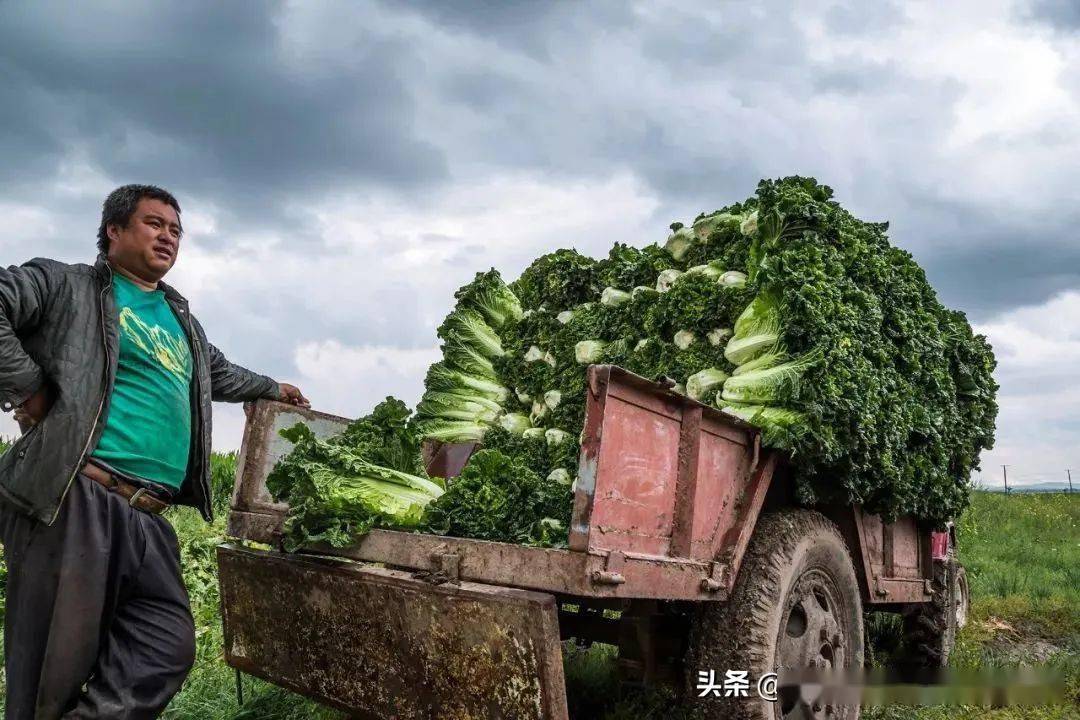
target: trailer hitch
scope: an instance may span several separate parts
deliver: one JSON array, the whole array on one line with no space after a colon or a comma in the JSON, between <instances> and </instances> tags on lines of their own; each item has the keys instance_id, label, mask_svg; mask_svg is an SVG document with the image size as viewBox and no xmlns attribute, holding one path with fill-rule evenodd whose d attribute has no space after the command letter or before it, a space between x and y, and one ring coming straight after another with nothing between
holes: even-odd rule
<instances>
[{"instance_id":1,"label":"trailer hitch","mask_svg":"<svg viewBox=\"0 0 1080 720\"><path fill-rule=\"evenodd\" d=\"M619 551L613 550L608 553L605 563L605 570L594 570L591 575L592 582L599 585L620 585L625 583L626 581L622 571L625 564L625 555Z\"/></svg>"},{"instance_id":2,"label":"trailer hitch","mask_svg":"<svg viewBox=\"0 0 1080 720\"><path fill-rule=\"evenodd\" d=\"M701 588L703 592L712 593L717 593L726 589L729 579L729 564L722 562L712 562L710 570L710 576L703 578L701 582Z\"/></svg>"},{"instance_id":3,"label":"trailer hitch","mask_svg":"<svg viewBox=\"0 0 1080 720\"><path fill-rule=\"evenodd\" d=\"M436 552L431 554L432 570L423 570L413 573L413 578L428 582L435 585L448 584L460 584L460 565L461 557L460 553Z\"/></svg>"}]
</instances>

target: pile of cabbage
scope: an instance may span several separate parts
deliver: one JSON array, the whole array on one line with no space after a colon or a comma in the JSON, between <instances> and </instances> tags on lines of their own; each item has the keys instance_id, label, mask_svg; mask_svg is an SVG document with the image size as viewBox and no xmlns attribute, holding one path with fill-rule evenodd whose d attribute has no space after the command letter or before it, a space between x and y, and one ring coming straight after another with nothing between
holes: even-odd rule
<instances>
[{"instance_id":1,"label":"pile of cabbage","mask_svg":"<svg viewBox=\"0 0 1080 720\"><path fill-rule=\"evenodd\" d=\"M857 503L890 517L907 513L936 524L958 515L966 505L970 475L982 450L992 446L997 406L993 354L984 337L974 334L964 315L943 307L911 254L889 245L886 224L861 222L832 199L832 190L806 177L760 182L754 197L697 218L689 226L675 222L665 243L638 248L616 243L606 258L592 259L572 250L560 250L537 259L509 286L491 269L457 292L457 304L438 330L444 358L428 370L425 394L408 426L415 437L448 442L478 442L486 449L470 472L470 493L450 482L416 525L435 532L556 545L565 542L584 415L586 368L593 363L616 364L762 428L764 443L787 453L800 502ZM517 498L512 536L444 521L483 513L479 484L497 506L508 493ZM530 506L508 467L516 467L538 500Z\"/></svg>"}]
</instances>

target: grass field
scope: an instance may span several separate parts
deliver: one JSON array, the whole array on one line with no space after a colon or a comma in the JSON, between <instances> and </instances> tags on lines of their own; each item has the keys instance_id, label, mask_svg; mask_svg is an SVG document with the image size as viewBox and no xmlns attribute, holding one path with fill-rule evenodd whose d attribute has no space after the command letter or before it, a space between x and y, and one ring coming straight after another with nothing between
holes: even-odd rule
<instances>
[{"instance_id":1,"label":"grass field","mask_svg":"<svg viewBox=\"0 0 1080 720\"><path fill-rule=\"evenodd\" d=\"M952 665L959 667L1007 667L1019 663L1043 662L1063 670L1068 679L1069 703L1051 707L997 709L948 707L913 708L909 707L871 708L863 716L875 720L942 720L946 718L1037 719L1080 719L1080 495L1005 495L975 492L971 508L959 522L961 559L968 570L973 598L971 620L960 636ZM187 507L170 511L181 542L185 574L198 630L196 667L164 716L177 720L301 720L344 717L269 684L244 677L245 705L237 705L235 673L222 663L222 641L213 550L221 539L235 464L231 456L214 457L214 481L218 506L217 521L209 526ZM587 651L569 650L566 671L571 706L576 720L675 720L663 696L620 692L611 647L595 646ZM876 657L886 660L897 626L886 619L872 622L871 640Z\"/></svg>"},{"instance_id":2,"label":"grass field","mask_svg":"<svg viewBox=\"0 0 1080 720\"><path fill-rule=\"evenodd\" d=\"M970 509L960 518L958 531L960 558L968 572L972 598L970 621L961 633L950 665L960 668L993 668L1040 663L1059 669L1066 675L1068 702L1059 706L997 709L957 707L912 708L908 707L877 708L866 711L864 717L879 720L944 720L948 718L988 718L994 720L1080 718L1080 495L1051 494L1009 495L976 491ZM889 644L889 628L884 628L877 639L879 644Z\"/></svg>"}]
</instances>

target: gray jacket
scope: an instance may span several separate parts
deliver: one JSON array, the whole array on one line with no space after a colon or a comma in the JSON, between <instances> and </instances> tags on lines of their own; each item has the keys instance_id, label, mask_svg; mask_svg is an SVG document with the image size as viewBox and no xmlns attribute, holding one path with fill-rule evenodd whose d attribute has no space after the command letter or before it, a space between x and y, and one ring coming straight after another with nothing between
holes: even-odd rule
<instances>
[{"instance_id":1,"label":"gray jacket","mask_svg":"<svg viewBox=\"0 0 1080 720\"><path fill-rule=\"evenodd\" d=\"M24 402L48 381L55 391L55 402L47 416L22 436L0 458L0 499L41 521L51 525L77 473L98 442L106 422L118 364L118 315L111 290L113 272L103 255L94 265L70 264L39 258L20 266L0 270L0 409L7 411ZM197 507L207 521L212 520L210 477L211 427L211 401L238 402L279 396L277 382L231 363L208 340L181 294L162 283L161 287L188 338L194 360L191 387L192 435L187 476L174 502Z\"/></svg>"}]
</instances>

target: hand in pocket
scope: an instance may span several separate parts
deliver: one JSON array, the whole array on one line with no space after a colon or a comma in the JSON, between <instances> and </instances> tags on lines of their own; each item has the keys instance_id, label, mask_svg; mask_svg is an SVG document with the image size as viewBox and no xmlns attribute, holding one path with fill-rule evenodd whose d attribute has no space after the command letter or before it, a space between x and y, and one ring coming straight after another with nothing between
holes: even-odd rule
<instances>
[{"instance_id":1,"label":"hand in pocket","mask_svg":"<svg viewBox=\"0 0 1080 720\"><path fill-rule=\"evenodd\" d=\"M50 411L56 396L49 383L45 383L41 388L14 411L14 418L19 424L24 433L44 419Z\"/></svg>"}]
</instances>

